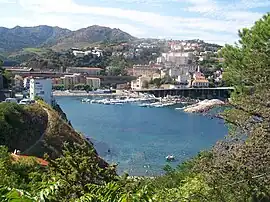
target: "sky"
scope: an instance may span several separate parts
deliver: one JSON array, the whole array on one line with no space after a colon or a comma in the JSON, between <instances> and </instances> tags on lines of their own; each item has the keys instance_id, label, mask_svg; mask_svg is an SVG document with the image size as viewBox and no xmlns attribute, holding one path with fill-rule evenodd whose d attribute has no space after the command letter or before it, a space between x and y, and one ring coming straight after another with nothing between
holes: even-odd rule
<instances>
[{"instance_id":1,"label":"sky","mask_svg":"<svg viewBox=\"0 0 270 202\"><path fill-rule=\"evenodd\" d=\"M238 30L243 28L252 26L254 22L270 11L270 0L0 0L0 26L11 28L17 26L31 26L44 25L57 26L71 30L75 30L93 25L99 25L114 28L118 28L136 37L143 38L180 39L200 39L212 43L217 43L223 45L226 43L231 44L238 41Z\"/></svg>"}]
</instances>

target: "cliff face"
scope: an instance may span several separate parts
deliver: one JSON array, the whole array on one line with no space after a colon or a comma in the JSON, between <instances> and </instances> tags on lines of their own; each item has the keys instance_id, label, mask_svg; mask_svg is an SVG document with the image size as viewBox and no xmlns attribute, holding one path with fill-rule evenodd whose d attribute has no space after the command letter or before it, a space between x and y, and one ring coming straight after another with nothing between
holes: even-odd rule
<instances>
[{"instance_id":1,"label":"cliff face","mask_svg":"<svg viewBox=\"0 0 270 202\"><path fill-rule=\"evenodd\" d=\"M82 135L77 132L69 125L67 121L63 120L59 113L46 104L39 101L38 103L28 106L24 106L8 103L0 103L0 145L6 145L10 151L14 151L14 149L19 149L22 154L40 157L43 157L46 152L52 159L61 156L63 147L65 142L71 142L81 144L85 143L89 145L89 149L93 149L93 144L85 139ZM108 164L103 160L101 158L99 164L104 166Z\"/></svg>"}]
</instances>

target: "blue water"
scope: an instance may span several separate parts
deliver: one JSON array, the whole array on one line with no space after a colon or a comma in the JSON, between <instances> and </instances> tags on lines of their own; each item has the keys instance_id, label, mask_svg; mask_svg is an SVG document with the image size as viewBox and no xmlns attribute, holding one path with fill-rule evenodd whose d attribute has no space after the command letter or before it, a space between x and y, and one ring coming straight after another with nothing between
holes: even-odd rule
<instances>
[{"instance_id":1,"label":"blue water","mask_svg":"<svg viewBox=\"0 0 270 202\"><path fill-rule=\"evenodd\" d=\"M176 158L176 162L170 163L173 166L177 165L187 159L195 155L200 151L210 148L219 140L224 138L228 131L222 120L218 119L211 119L207 117L195 114L189 114L170 108L143 108L133 104L127 104L122 106L81 103L81 97L56 97L57 101L70 120L74 128L78 131L84 134L92 140L100 156L111 163L118 163L118 173L128 172L131 175L157 175L163 173L163 168L167 163L165 159L166 155L173 154Z\"/></svg>"}]
</instances>

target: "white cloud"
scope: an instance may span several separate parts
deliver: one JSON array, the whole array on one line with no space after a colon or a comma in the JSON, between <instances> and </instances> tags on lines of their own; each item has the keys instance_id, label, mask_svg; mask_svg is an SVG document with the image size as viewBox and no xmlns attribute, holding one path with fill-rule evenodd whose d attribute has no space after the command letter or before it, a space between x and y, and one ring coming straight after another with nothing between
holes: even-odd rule
<instances>
[{"instance_id":1,"label":"white cloud","mask_svg":"<svg viewBox=\"0 0 270 202\"><path fill-rule=\"evenodd\" d=\"M83 6L76 4L71 0L57 0L57 4L55 0L20 0L21 5L26 9L29 9L34 12L45 13L65 13L82 14L99 15L97 16L111 17L128 20L146 25L150 27L155 27L163 30L165 26L168 31L178 29L182 29L194 27L195 28L205 30L214 31L218 32L219 31L232 33L236 33L239 28L248 24L244 22L230 21L218 20L206 18L187 18L181 17L163 16L155 13L149 12L145 12L133 10L126 10L118 8L111 8L88 6Z\"/></svg>"},{"instance_id":2,"label":"white cloud","mask_svg":"<svg viewBox=\"0 0 270 202\"><path fill-rule=\"evenodd\" d=\"M16 2L16 0L0 0L0 4L15 4Z\"/></svg>"},{"instance_id":3,"label":"white cloud","mask_svg":"<svg viewBox=\"0 0 270 202\"><path fill-rule=\"evenodd\" d=\"M35 25L40 24L57 25L61 27L66 27L70 29L76 29L89 26L95 24L112 27L113 28L119 28L135 36L142 37L163 35L164 36L174 36L177 38L186 36L194 38L198 38L210 41L216 41L222 44L227 41L229 43L235 40L238 29L252 25L254 21L260 17L261 13L253 13L243 10L239 12L234 8L233 4L227 5L223 10L220 4L212 0L166 0L166 1L187 2L191 5L186 9L190 12L197 12L204 15L198 18L175 16L166 16L151 12L144 12L136 10L116 8L92 6L86 5L80 5L71 0L18 0L22 8L33 15L32 20L22 25ZM126 0L129 2L142 2L147 3L152 2L165 4L165 0ZM20 18L18 23L23 21Z\"/></svg>"}]
</instances>

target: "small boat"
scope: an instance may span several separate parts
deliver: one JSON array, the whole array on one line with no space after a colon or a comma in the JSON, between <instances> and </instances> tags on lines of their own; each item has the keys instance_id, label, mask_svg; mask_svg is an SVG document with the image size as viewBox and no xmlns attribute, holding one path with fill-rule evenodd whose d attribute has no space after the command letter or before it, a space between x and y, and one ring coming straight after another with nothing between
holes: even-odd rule
<instances>
[{"instance_id":1,"label":"small boat","mask_svg":"<svg viewBox=\"0 0 270 202\"><path fill-rule=\"evenodd\" d=\"M174 161L175 159L176 158L172 155L168 155L166 158L167 161Z\"/></svg>"}]
</instances>

